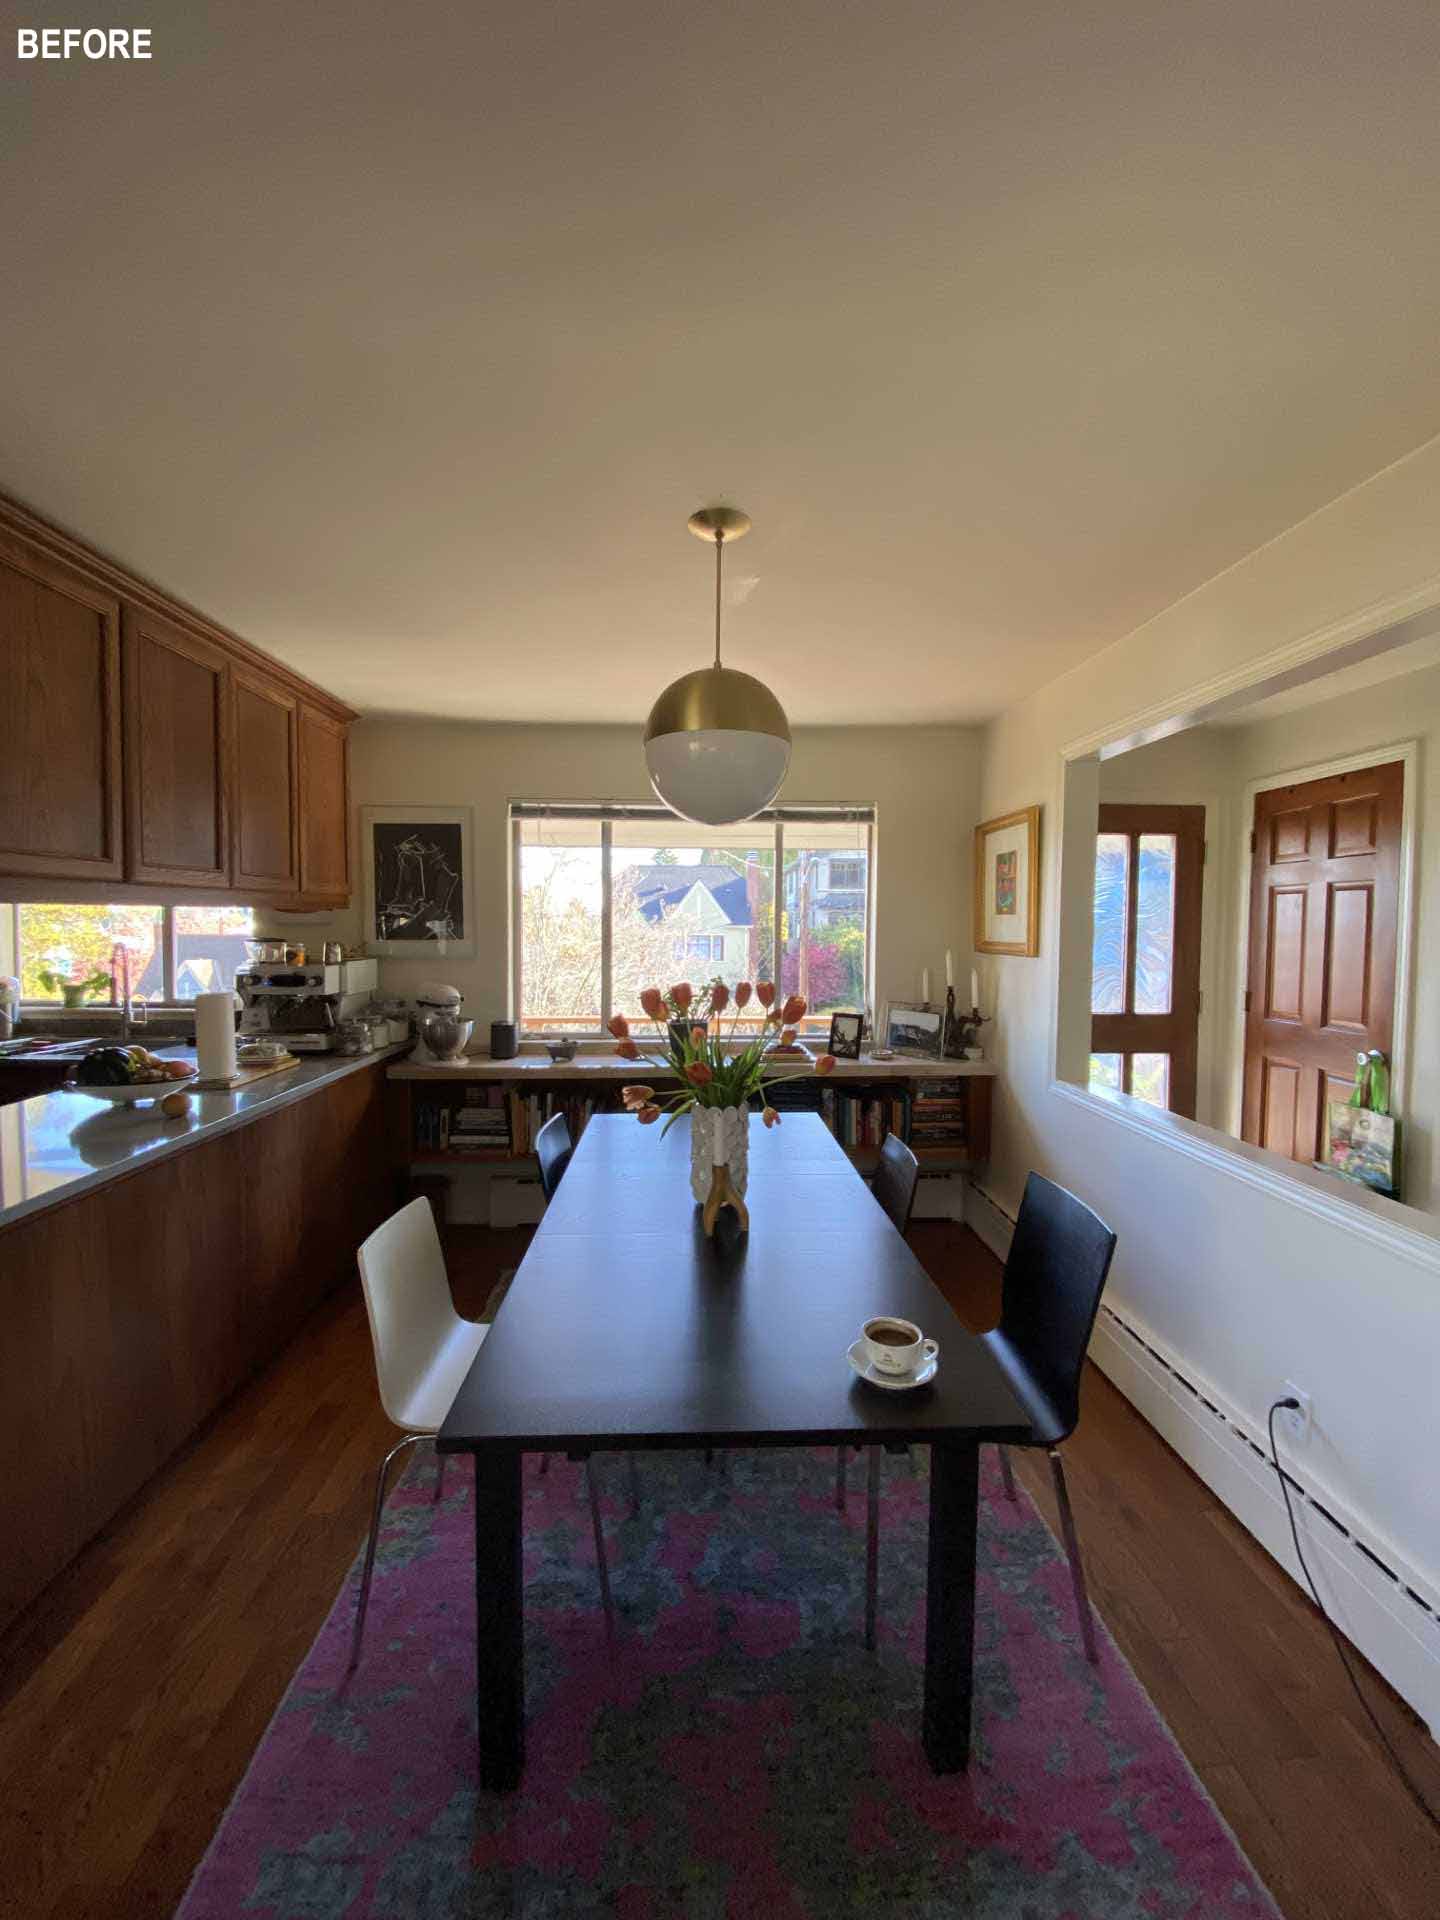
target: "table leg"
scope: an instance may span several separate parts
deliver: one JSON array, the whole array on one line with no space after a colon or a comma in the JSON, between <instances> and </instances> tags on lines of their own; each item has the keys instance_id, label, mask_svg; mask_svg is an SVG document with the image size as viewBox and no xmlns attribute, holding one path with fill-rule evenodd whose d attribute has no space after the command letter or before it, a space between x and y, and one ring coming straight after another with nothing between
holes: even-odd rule
<instances>
[{"instance_id":1,"label":"table leg","mask_svg":"<svg viewBox=\"0 0 1440 1920\"><path fill-rule=\"evenodd\" d=\"M925 1670L922 1735L927 1757L934 1773L963 1770L970 1760L979 1453L976 1443L944 1442L931 1445L931 1464Z\"/></svg>"},{"instance_id":2,"label":"table leg","mask_svg":"<svg viewBox=\"0 0 1440 1920\"><path fill-rule=\"evenodd\" d=\"M477 1675L476 1697L479 1780L483 1789L507 1792L519 1784L524 1762L523 1577L521 1526L521 1455L514 1451L483 1447L475 1454L475 1495Z\"/></svg>"}]
</instances>

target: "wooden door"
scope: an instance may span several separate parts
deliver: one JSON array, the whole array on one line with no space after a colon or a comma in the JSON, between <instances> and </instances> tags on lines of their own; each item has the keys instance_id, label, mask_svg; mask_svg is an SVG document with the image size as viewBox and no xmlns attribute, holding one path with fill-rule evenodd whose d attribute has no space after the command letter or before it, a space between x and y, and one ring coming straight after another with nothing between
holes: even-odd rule
<instances>
[{"instance_id":1,"label":"wooden door","mask_svg":"<svg viewBox=\"0 0 1440 1920\"><path fill-rule=\"evenodd\" d=\"M348 730L345 723L320 710L301 703L298 716L300 784L300 889L304 898L345 903L350 895L349 838Z\"/></svg>"},{"instance_id":2,"label":"wooden door","mask_svg":"<svg viewBox=\"0 0 1440 1920\"><path fill-rule=\"evenodd\" d=\"M212 643L157 615L127 606L123 621L124 725L127 877L133 881L179 886L228 886L230 870L227 800L229 777L229 693L226 655Z\"/></svg>"},{"instance_id":3,"label":"wooden door","mask_svg":"<svg viewBox=\"0 0 1440 1920\"><path fill-rule=\"evenodd\" d=\"M1092 984L1091 1084L1115 1088L1192 1119L1196 1113L1198 1067L1199 975L1204 853L1204 807L1103 804L1099 807Z\"/></svg>"},{"instance_id":4,"label":"wooden door","mask_svg":"<svg viewBox=\"0 0 1440 1920\"><path fill-rule=\"evenodd\" d=\"M1259 793L1253 826L1249 953L1245 1006L1245 1054L1242 1138L1307 1164L1323 1156L1327 1102L1351 1093L1357 1051L1377 1048L1388 1057L1392 1053L1404 768L1398 761Z\"/></svg>"},{"instance_id":5,"label":"wooden door","mask_svg":"<svg viewBox=\"0 0 1440 1920\"><path fill-rule=\"evenodd\" d=\"M17 535L0 530L0 823L0 871L8 875L90 880L120 879L123 869L120 751L120 611L118 598Z\"/></svg>"},{"instance_id":6,"label":"wooden door","mask_svg":"<svg viewBox=\"0 0 1440 1920\"><path fill-rule=\"evenodd\" d=\"M297 699L268 677L235 667L232 671L234 771L231 800L232 839L232 885L252 894L296 892L299 882L299 809Z\"/></svg>"}]
</instances>

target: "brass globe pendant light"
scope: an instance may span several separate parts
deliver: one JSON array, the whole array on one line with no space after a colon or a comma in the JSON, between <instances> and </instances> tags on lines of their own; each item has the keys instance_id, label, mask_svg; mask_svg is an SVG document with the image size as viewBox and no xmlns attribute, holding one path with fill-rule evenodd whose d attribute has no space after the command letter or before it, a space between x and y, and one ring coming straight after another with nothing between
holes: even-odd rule
<instances>
[{"instance_id":1,"label":"brass globe pendant light","mask_svg":"<svg viewBox=\"0 0 1440 1920\"><path fill-rule=\"evenodd\" d=\"M689 530L715 547L715 656L713 665L684 675L662 691L649 714L644 736L647 769L655 795L682 819L717 825L749 819L775 801L788 769L792 741L785 713L772 692L757 678L720 664L723 547L750 531L751 519L736 508L706 507L689 517Z\"/></svg>"}]
</instances>

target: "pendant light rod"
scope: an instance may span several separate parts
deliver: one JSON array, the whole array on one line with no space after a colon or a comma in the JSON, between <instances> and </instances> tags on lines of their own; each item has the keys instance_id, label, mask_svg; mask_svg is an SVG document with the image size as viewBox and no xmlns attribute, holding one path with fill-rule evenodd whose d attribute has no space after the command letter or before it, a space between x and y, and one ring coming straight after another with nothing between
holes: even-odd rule
<instances>
[{"instance_id":1,"label":"pendant light rod","mask_svg":"<svg viewBox=\"0 0 1440 1920\"><path fill-rule=\"evenodd\" d=\"M721 636L723 535L718 529L715 535L716 576L715 595L715 650L714 665L717 670L721 668Z\"/></svg>"},{"instance_id":2,"label":"pendant light rod","mask_svg":"<svg viewBox=\"0 0 1440 1920\"><path fill-rule=\"evenodd\" d=\"M715 618L715 643L714 668L721 669L722 570L722 552L725 541L741 538L751 530L751 518L740 509L716 505L700 509L691 515L687 523L689 530L698 538L714 542L716 555Z\"/></svg>"}]
</instances>

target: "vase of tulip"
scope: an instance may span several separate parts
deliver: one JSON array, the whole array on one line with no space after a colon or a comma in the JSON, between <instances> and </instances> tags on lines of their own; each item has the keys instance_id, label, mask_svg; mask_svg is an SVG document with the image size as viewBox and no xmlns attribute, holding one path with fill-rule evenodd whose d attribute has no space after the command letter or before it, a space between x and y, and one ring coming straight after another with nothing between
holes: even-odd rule
<instances>
[{"instance_id":1,"label":"vase of tulip","mask_svg":"<svg viewBox=\"0 0 1440 1920\"><path fill-rule=\"evenodd\" d=\"M750 1224L747 1205L749 1120L753 1100L760 1098L764 1125L772 1129L782 1117L766 1097L770 1088L785 1081L834 1071L835 1058L827 1052L799 1072L775 1074L771 1069L772 1048L792 1046L808 1003L797 994L780 1003L773 983L742 981L732 989L718 979L698 995L690 983L646 988L639 997L645 1016L657 1029L655 1043L664 1053L643 1053L626 1016L617 1013L609 1023L621 1059L646 1059L681 1083L675 1091L661 1092L645 1084L627 1085L621 1090L625 1106L644 1125L665 1119L664 1132L683 1113L691 1118L691 1184L707 1236L712 1235L721 1209L730 1206L744 1229ZM756 1033L741 1039L740 1019L753 998L764 1014ZM728 1029L722 1017L733 1009Z\"/></svg>"}]
</instances>

